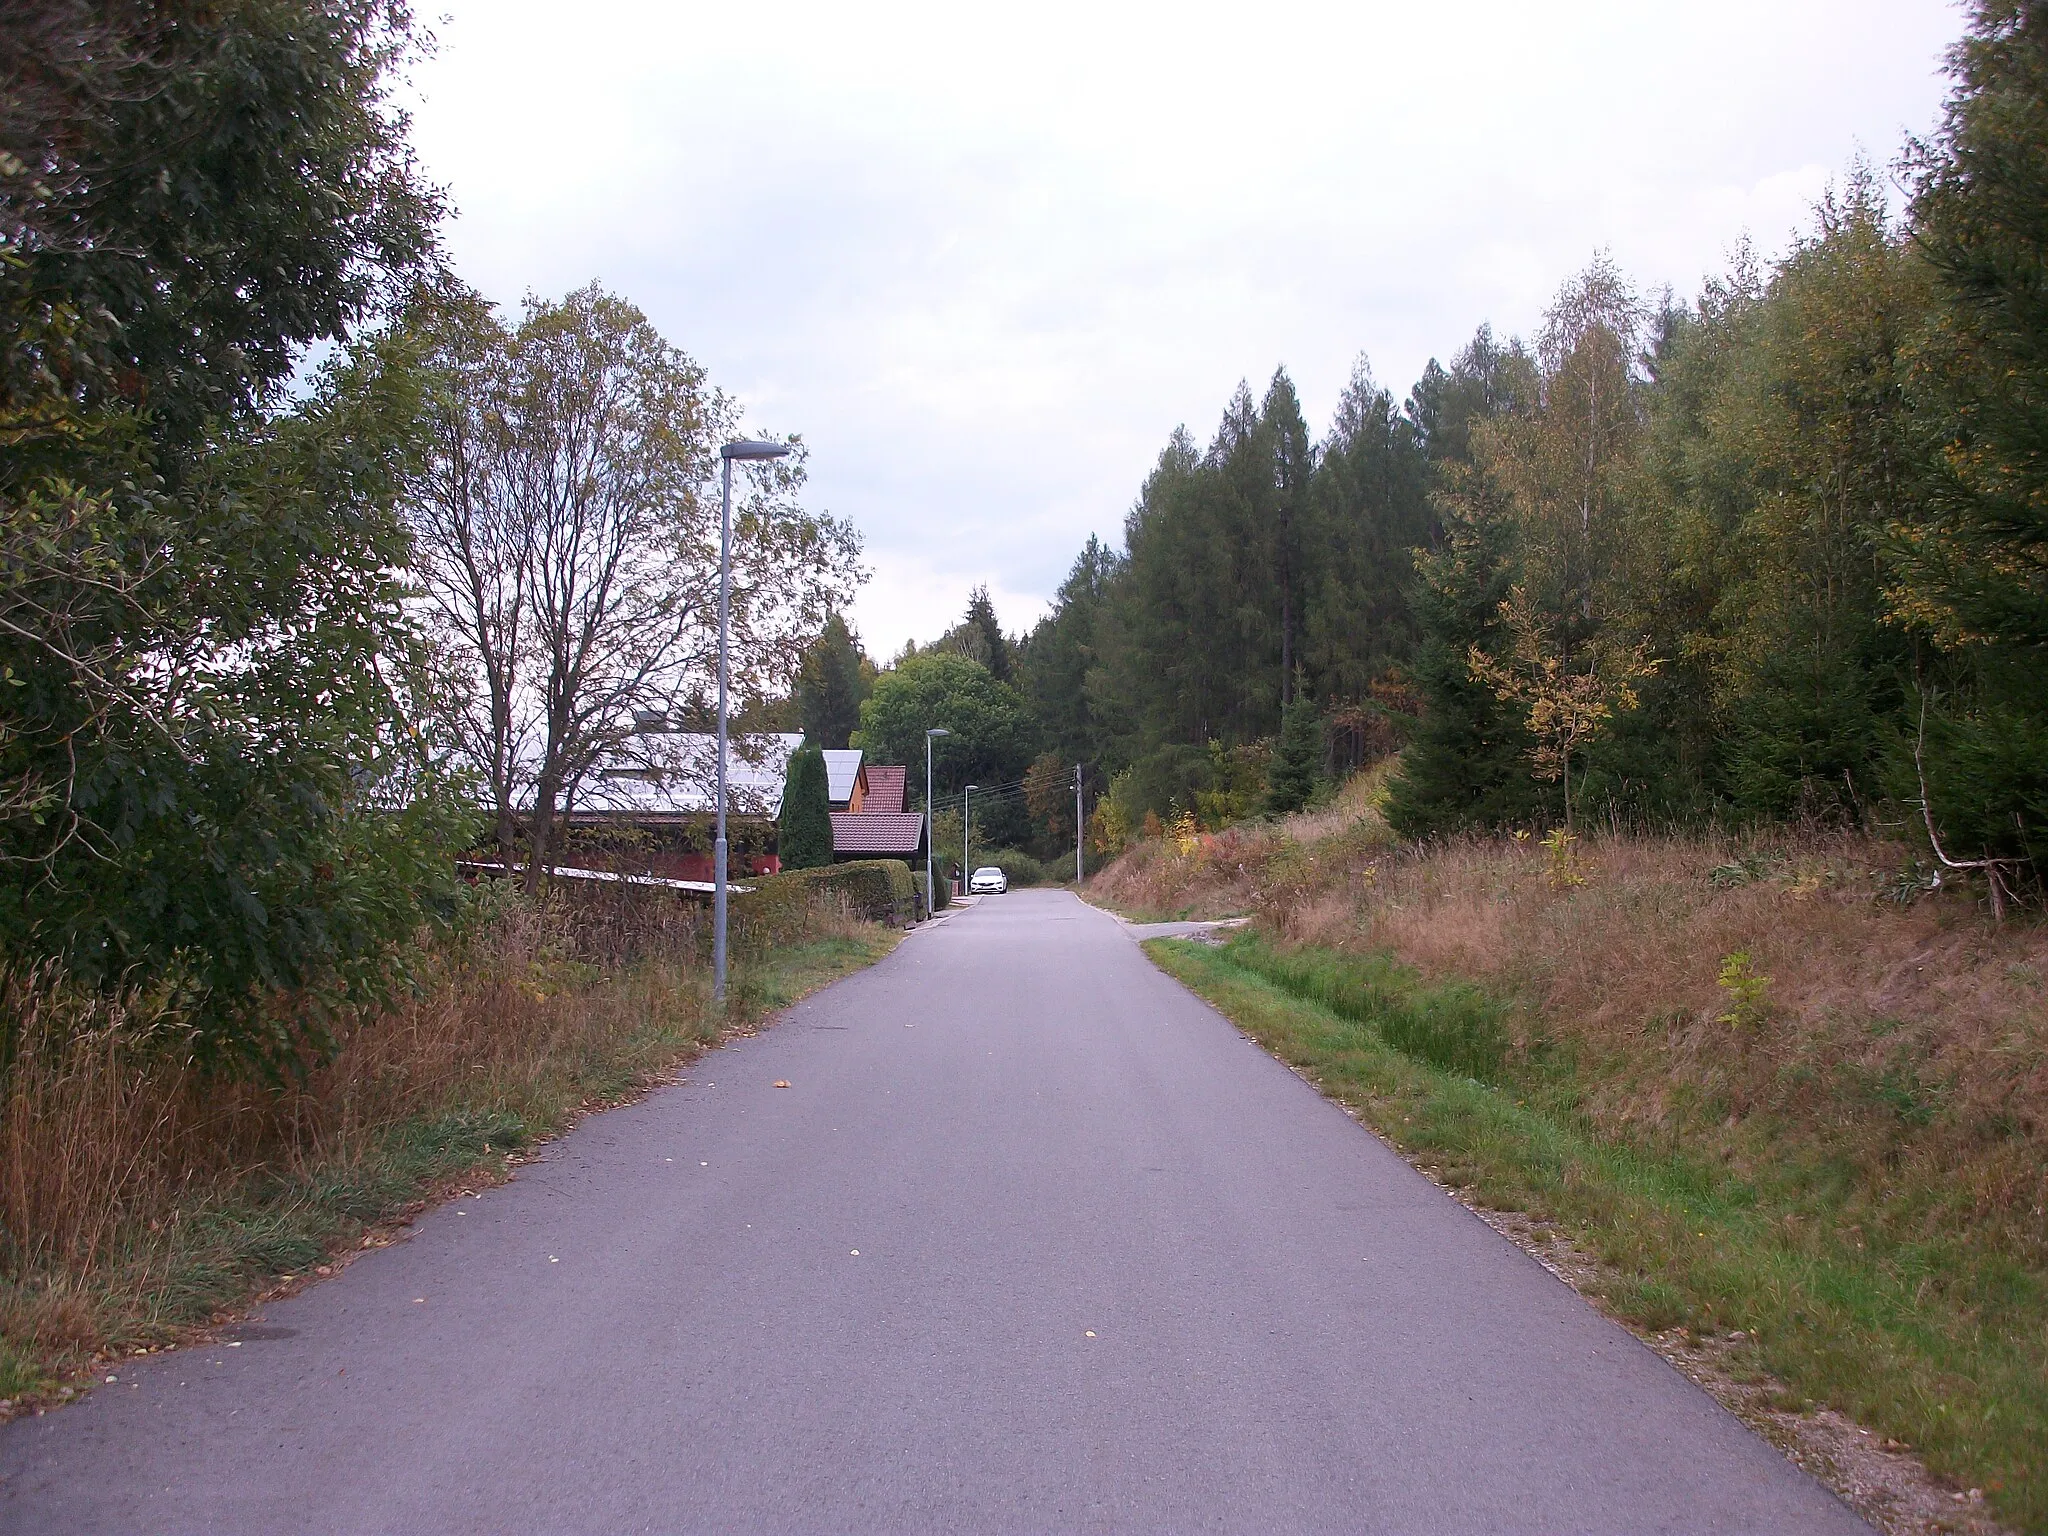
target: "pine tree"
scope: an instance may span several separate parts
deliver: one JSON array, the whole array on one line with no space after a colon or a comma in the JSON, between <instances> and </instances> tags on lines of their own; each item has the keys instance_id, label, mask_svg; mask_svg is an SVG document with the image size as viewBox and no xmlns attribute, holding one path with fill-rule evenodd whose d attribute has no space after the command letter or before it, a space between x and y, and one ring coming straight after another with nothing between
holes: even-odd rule
<instances>
[{"instance_id":1,"label":"pine tree","mask_svg":"<svg viewBox=\"0 0 2048 1536\"><path fill-rule=\"evenodd\" d=\"M1930 705L1924 731L1914 722L1914 762L1898 766L1901 797L1925 798L1950 855L2029 859L2039 879L2048 867L2048 536L2048 7L2035 0L1978 0L1966 34L1949 57L1958 84L1935 142L1917 147L1921 175L1914 206L1917 244L1939 281L1939 324L1918 380L1932 448L1925 455L1930 505L1905 532L1889 597L1894 613L1947 650L1940 675L1919 680Z\"/></svg>"},{"instance_id":2,"label":"pine tree","mask_svg":"<svg viewBox=\"0 0 2048 1536\"><path fill-rule=\"evenodd\" d=\"M1506 493L1477 466L1475 441L1491 423L1532 408L1537 391L1533 360L1516 344L1502 346L1483 328L1447 369L1430 371L1411 396L1409 414L1431 461L1442 542L1418 555L1414 600L1420 640L1413 675L1424 709L1389 792L1388 823L1404 835L1417 836L1532 820L1545 799L1531 772L1532 741L1519 711L1471 673L1468 660L1472 647L1495 650L1503 639L1499 613L1513 580L1513 539Z\"/></svg>"},{"instance_id":3,"label":"pine tree","mask_svg":"<svg viewBox=\"0 0 2048 1536\"><path fill-rule=\"evenodd\" d=\"M1109 730L1090 680L1100 673L1100 629L1122 561L1092 534L1055 596L1051 612L1034 629L1016 659L1019 678L1051 746L1063 761L1101 763L1109 750Z\"/></svg>"},{"instance_id":4,"label":"pine tree","mask_svg":"<svg viewBox=\"0 0 2048 1536\"><path fill-rule=\"evenodd\" d=\"M1425 836L1476 827L1493 827L1536 819L1544 798L1531 772L1532 740L1520 711L1471 672L1468 659L1473 646L1494 649L1504 639L1498 611L1510 588L1506 526L1499 516L1476 515L1471 492L1452 503L1445 549L1421 560L1416 602L1423 637L1413 675L1424 710L1392 780L1386 814L1389 824L1403 836ZM1458 466L1458 476L1477 478L1468 466Z\"/></svg>"},{"instance_id":5,"label":"pine tree","mask_svg":"<svg viewBox=\"0 0 2048 1536\"><path fill-rule=\"evenodd\" d=\"M1312 696L1297 687L1283 714L1283 723L1269 771L1266 810L1273 815L1287 815L1305 808L1315 791L1319 775L1322 741L1321 720Z\"/></svg>"},{"instance_id":6,"label":"pine tree","mask_svg":"<svg viewBox=\"0 0 2048 1536\"><path fill-rule=\"evenodd\" d=\"M1914 206L1917 241L1942 283L1943 327L1927 382L1944 440L1934 458L1936 510L1911 531L1896 595L1902 611L1951 645L2008 644L2048 647L2048 7L2035 0L1979 0L1967 35L1950 56L1958 85L1935 143L1918 147L1922 175Z\"/></svg>"},{"instance_id":7,"label":"pine tree","mask_svg":"<svg viewBox=\"0 0 2048 1536\"><path fill-rule=\"evenodd\" d=\"M1359 358L1319 457L1311 488L1308 543L1320 556L1304 604L1301 652L1304 673L1321 697L1357 702L1393 667L1412 663L1418 636L1412 603L1414 579L1411 550L1431 544L1436 526L1428 501L1428 468L1414 424L1402 416L1389 392L1377 385L1364 358Z\"/></svg>"},{"instance_id":8,"label":"pine tree","mask_svg":"<svg viewBox=\"0 0 2048 1536\"><path fill-rule=\"evenodd\" d=\"M846 749L851 733L858 728L860 705L872 690L875 672L841 615L832 613L819 636L804 653L796 688L801 728L809 741L824 750Z\"/></svg>"},{"instance_id":9,"label":"pine tree","mask_svg":"<svg viewBox=\"0 0 2048 1536\"><path fill-rule=\"evenodd\" d=\"M798 870L829 865L833 859L833 835L830 815L828 775L821 750L807 741L789 760L779 823L779 858L784 870Z\"/></svg>"},{"instance_id":10,"label":"pine tree","mask_svg":"<svg viewBox=\"0 0 2048 1536\"><path fill-rule=\"evenodd\" d=\"M972 589L964 625L978 634L975 659L981 661L998 681L1007 683L1013 679L1009 644L1000 626L987 587L983 585Z\"/></svg>"}]
</instances>

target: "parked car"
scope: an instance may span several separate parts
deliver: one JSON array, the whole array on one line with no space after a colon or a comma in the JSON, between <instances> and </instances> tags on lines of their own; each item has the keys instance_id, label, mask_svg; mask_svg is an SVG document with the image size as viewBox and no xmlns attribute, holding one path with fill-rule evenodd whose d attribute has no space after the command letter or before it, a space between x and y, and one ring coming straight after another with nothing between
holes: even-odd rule
<instances>
[{"instance_id":1,"label":"parked car","mask_svg":"<svg viewBox=\"0 0 2048 1536\"><path fill-rule=\"evenodd\" d=\"M999 867L986 866L973 871L968 888L972 894L1004 894L1007 890L1007 878Z\"/></svg>"}]
</instances>

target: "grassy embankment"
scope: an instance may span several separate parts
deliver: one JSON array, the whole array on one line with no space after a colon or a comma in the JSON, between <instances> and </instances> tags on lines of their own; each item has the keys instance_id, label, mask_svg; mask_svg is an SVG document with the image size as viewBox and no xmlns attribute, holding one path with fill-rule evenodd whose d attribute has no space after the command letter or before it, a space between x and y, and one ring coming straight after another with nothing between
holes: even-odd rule
<instances>
[{"instance_id":1,"label":"grassy embankment","mask_svg":"<svg viewBox=\"0 0 2048 1536\"><path fill-rule=\"evenodd\" d=\"M1913 1447L1936 1474L1984 1492L2005 1520L2048 1532L2048 935L2036 921L1994 926L1966 894L1925 892L1903 847L1846 836L1739 844L1680 839L1620 839L1556 851L1514 838L1399 848L1362 802L1287 824L1135 849L1098 881L1097 892L1126 910L1165 915L1255 912L1257 925L1224 948L1157 942L1160 962L1474 1203L1552 1221L1603 1264L1603 1302L1638 1327L1749 1335L1723 1358L1787 1384L1791 1406L1814 1400Z\"/></svg>"},{"instance_id":2,"label":"grassy embankment","mask_svg":"<svg viewBox=\"0 0 2048 1536\"><path fill-rule=\"evenodd\" d=\"M354 1022L338 1055L286 1090L198 1076L163 1042L172 1025L139 1007L86 1003L41 985L16 986L0 1003L20 1021L23 1048L0 1093L0 1396L13 1408L65 1399L94 1359L159 1348L268 1294L321 1276L442 1191L501 1178L525 1148L562 1130L582 1113L630 1098L685 1058L889 951L898 935L824 899L776 913L772 932L737 931L727 1009L712 1005L699 914L681 905L544 906L505 896L484 902L465 933L418 956L416 984L399 1004Z\"/></svg>"}]
</instances>

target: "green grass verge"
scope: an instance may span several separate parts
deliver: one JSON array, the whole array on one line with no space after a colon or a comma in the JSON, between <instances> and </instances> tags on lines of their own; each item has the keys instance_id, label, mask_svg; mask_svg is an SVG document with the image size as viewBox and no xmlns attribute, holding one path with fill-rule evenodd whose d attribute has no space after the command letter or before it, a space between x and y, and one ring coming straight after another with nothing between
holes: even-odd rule
<instances>
[{"instance_id":1,"label":"green grass verge","mask_svg":"<svg viewBox=\"0 0 2048 1536\"><path fill-rule=\"evenodd\" d=\"M1683 1148L1602 1136L1575 1107L1589 1088L1583 1066L1549 1053L1518 1061L1502 1048L1504 1007L1467 983L1430 984L1388 959L1310 950L1281 953L1249 934L1221 948L1171 939L1148 943L1153 958L1273 1053L1305 1073L1396 1145L1489 1208L1524 1211L1560 1225L1609 1269L1601 1300L1618 1316L1644 1329L1745 1330L1751 1337L1735 1359L1775 1376L1802 1398L1830 1405L1867 1427L1911 1444L1937 1475L1983 1490L2001 1517L2028 1532L2048 1534L2048 1279L1960 1232L1940 1243L1888 1244L1828 1220L1828 1184L1791 1167L1780 1182L1740 1178Z\"/></svg>"},{"instance_id":2,"label":"green grass verge","mask_svg":"<svg viewBox=\"0 0 2048 1536\"><path fill-rule=\"evenodd\" d=\"M474 1179L501 1177L508 1157L561 1131L584 1109L629 1095L667 1064L788 1006L819 987L881 959L902 935L889 928L778 947L735 964L723 1028L691 1010L647 1009L642 1026L627 1035L575 1042L574 1055L514 1096L484 1086L478 1099L390 1125L352 1152L288 1169L261 1169L228 1185L199 1189L132 1241L128 1259L81 1280L40 1275L34 1284L74 1285L80 1340L70 1348L0 1336L0 1399L46 1401L74 1395L64 1384L84 1347L119 1351L163 1345L238 1310L289 1277L303 1276L329 1257L356 1247L373 1228L401 1219L438 1192Z\"/></svg>"}]
</instances>

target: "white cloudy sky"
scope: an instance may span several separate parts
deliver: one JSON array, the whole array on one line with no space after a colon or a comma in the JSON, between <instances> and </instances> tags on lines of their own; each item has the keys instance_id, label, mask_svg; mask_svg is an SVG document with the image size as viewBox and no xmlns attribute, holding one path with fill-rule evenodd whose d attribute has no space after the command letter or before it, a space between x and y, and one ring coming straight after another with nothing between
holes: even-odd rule
<instances>
[{"instance_id":1,"label":"white cloudy sky","mask_svg":"<svg viewBox=\"0 0 2048 1536\"><path fill-rule=\"evenodd\" d=\"M1233 386L1286 365L1319 429L1360 352L1402 394L1430 356L1448 357L1481 321L1526 333L1563 277L1604 247L1645 286L1690 293L1746 231L1765 252L1781 249L1825 186L1860 150L1881 164L1937 120L1941 53L1962 25L1950 0L1474 0L1450 3L883 5L612 0L445 0L437 55L417 71L416 143L460 209L448 238L461 274L502 303L598 281L636 301L770 432L800 431L812 447L812 499L863 529L875 575L854 617L878 657L953 622L972 583L988 583L1007 628L1029 625L1091 530L1114 540L1141 480L1176 423L1207 439Z\"/></svg>"}]
</instances>

